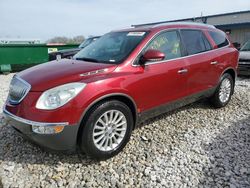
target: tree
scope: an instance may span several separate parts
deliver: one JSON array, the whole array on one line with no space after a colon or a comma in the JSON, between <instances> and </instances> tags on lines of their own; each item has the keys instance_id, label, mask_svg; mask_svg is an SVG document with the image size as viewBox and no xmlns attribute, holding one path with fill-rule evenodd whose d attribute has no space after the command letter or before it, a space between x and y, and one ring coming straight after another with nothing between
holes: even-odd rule
<instances>
[{"instance_id":1,"label":"tree","mask_svg":"<svg viewBox=\"0 0 250 188\"><path fill-rule=\"evenodd\" d=\"M82 43L85 39L84 36L76 36L72 38L65 37L61 36L57 36L57 37L52 38L46 41L46 43L56 43L71 44L78 44Z\"/></svg>"},{"instance_id":2,"label":"tree","mask_svg":"<svg viewBox=\"0 0 250 188\"><path fill-rule=\"evenodd\" d=\"M80 35L80 36L73 37L72 42L72 43L77 44L78 44L82 43L85 39L85 37Z\"/></svg>"}]
</instances>

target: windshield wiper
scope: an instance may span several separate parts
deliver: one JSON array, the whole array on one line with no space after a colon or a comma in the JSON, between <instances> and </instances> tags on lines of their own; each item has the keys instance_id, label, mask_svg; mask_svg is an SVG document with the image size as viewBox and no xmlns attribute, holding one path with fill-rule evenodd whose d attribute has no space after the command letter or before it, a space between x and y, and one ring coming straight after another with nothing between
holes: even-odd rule
<instances>
[{"instance_id":1,"label":"windshield wiper","mask_svg":"<svg viewBox=\"0 0 250 188\"><path fill-rule=\"evenodd\" d=\"M96 59L92 58L80 57L82 58L76 58L76 60L80 60L92 62L100 62Z\"/></svg>"}]
</instances>

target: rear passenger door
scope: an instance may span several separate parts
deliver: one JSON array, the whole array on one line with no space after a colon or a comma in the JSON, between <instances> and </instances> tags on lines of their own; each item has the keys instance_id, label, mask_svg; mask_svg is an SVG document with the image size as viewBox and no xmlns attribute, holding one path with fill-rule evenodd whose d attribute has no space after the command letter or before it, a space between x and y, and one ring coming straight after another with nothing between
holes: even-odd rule
<instances>
[{"instance_id":1,"label":"rear passenger door","mask_svg":"<svg viewBox=\"0 0 250 188\"><path fill-rule=\"evenodd\" d=\"M229 41L227 40L226 35L224 32L217 30L215 31L208 31L209 36L210 35L216 46L216 50L214 50L214 60L212 64L211 65L211 73L213 78L214 84L215 85L217 85L219 80L222 73L228 65L230 65L235 56L234 57L234 53L232 53L232 48L224 48L229 45Z\"/></svg>"},{"instance_id":2,"label":"rear passenger door","mask_svg":"<svg viewBox=\"0 0 250 188\"><path fill-rule=\"evenodd\" d=\"M180 30L182 38L185 47L186 53L186 58L185 58L189 66L188 71L188 94L191 95L196 93L201 92L213 87L213 74L211 66L211 64L214 60L214 55L212 51L210 50L212 49L211 44L210 44L202 30L184 29Z\"/></svg>"}]
</instances>

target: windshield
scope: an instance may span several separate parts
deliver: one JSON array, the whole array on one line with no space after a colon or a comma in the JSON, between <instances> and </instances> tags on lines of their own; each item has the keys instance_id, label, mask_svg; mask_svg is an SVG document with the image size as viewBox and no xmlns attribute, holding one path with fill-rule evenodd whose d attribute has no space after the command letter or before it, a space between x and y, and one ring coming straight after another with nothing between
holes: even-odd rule
<instances>
[{"instance_id":1,"label":"windshield","mask_svg":"<svg viewBox=\"0 0 250 188\"><path fill-rule=\"evenodd\" d=\"M80 44L79 48L84 48L90 44L92 42L93 42L99 38L89 38L85 40L85 42L84 40L82 44Z\"/></svg>"},{"instance_id":2,"label":"windshield","mask_svg":"<svg viewBox=\"0 0 250 188\"><path fill-rule=\"evenodd\" d=\"M122 62L135 48L142 40L146 35L146 32L112 32L103 36L93 43L92 43L83 49L74 56L74 59L95 62L107 63L114 64L118 64Z\"/></svg>"},{"instance_id":3,"label":"windshield","mask_svg":"<svg viewBox=\"0 0 250 188\"><path fill-rule=\"evenodd\" d=\"M250 41L247 41L242 47L240 50L241 51L250 51Z\"/></svg>"}]
</instances>

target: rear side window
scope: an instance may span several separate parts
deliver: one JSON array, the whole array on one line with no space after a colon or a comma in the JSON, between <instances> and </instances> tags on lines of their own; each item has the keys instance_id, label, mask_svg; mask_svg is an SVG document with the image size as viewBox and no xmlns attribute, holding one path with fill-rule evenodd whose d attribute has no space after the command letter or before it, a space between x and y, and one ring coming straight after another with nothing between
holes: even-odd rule
<instances>
[{"instance_id":1,"label":"rear side window","mask_svg":"<svg viewBox=\"0 0 250 188\"><path fill-rule=\"evenodd\" d=\"M211 46L210 44L205 36L202 31L198 30L181 30L181 34L186 47L186 48L188 55L190 55L200 53L206 51L211 50Z\"/></svg>"},{"instance_id":2,"label":"rear side window","mask_svg":"<svg viewBox=\"0 0 250 188\"><path fill-rule=\"evenodd\" d=\"M222 32L213 31L209 31L210 36L211 36L218 48L220 48L228 45L229 43L227 39L226 38L225 34Z\"/></svg>"}]
</instances>

